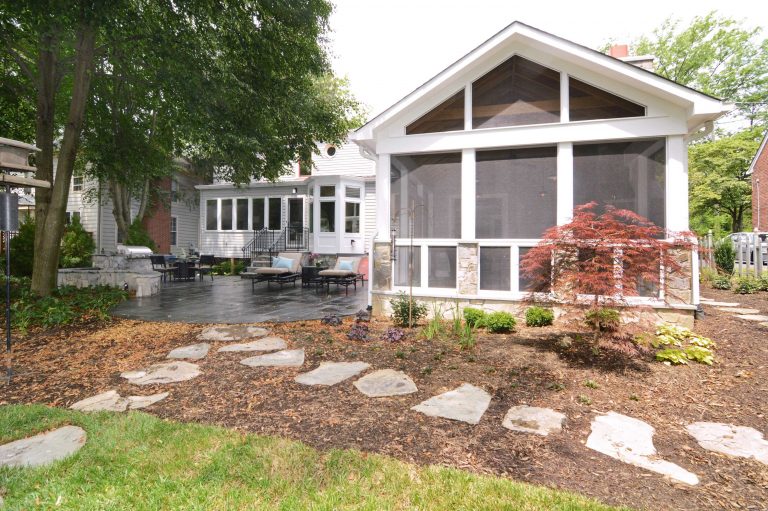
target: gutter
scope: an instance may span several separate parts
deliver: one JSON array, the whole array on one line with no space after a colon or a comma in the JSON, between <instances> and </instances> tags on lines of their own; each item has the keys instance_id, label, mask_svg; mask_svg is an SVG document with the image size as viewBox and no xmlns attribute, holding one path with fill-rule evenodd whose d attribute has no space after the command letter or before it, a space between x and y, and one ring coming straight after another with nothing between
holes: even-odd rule
<instances>
[{"instance_id":1,"label":"gutter","mask_svg":"<svg viewBox=\"0 0 768 511\"><path fill-rule=\"evenodd\" d=\"M374 251L374 242L378 235L378 230L371 239L371 244L369 248L368 273L368 279L367 302L367 307L368 311L372 311L372 291L373 275L373 271L374 263L373 265Z\"/></svg>"}]
</instances>

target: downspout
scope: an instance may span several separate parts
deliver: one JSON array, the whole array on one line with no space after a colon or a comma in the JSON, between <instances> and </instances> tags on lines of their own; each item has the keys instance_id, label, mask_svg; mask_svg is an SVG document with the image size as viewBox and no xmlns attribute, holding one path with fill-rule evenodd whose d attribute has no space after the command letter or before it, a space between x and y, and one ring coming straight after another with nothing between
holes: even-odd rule
<instances>
[{"instance_id":1,"label":"downspout","mask_svg":"<svg viewBox=\"0 0 768 511\"><path fill-rule=\"evenodd\" d=\"M372 289L373 279L374 257L374 244L378 234L378 230L371 239L371 243L369 248L368 273L367 308L370 312L372 309ZM359 150L360 155L367 159L375 162L379 161L376 155L367 150L364 146L360 145Z\"/></svg>"},{"instance_id":2,"label":"downspout","mask_svg":"<svg viewBox=\"0 0 768 511\"><path fill-rule=\"evenodd\" d=\"M101 180L98 181L97 206L97 253L101 253L103 249L102 244L102 226L101 228L102 221L101 217L102 213L102 187Z\"/></svg>"}]
</instances>

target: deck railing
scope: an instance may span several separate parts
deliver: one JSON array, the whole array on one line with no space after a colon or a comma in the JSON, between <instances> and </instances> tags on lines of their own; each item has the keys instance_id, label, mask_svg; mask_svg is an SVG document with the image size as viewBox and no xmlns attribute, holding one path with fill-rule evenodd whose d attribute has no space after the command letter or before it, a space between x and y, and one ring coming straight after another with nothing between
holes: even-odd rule
<instances>
[{"instance_id":1,"label":"deck railing","mask_svg":"<svg viewBox=\"0 0 768 511\"><path fill-rule=\"evenodd\" d=\"M725 240L721 242L731 242L735 253L735 258L733 272L737 275L742 276L753 275L759 279L764 275L768 276L768 242L762 239L760 235L750 235L739 236L736 240ZM699 260L701 268L708 268L717 269L714 254L717 243L713 238L713 234L711 232L699 239L699 245L703 250L699 250Z\"/></svg>"},{"instance_id":2,"label":"deck railing","mask_svg":"<svg viewBox=\"0 0 768 511\"><path fill-rule=\"evenodd\" d=\"M254 232L254 238L242 249L244 257L251 261L258 256L263 255L275 256L278 252L303 251L308 250L309 244L309 229L305 227L287 225L280 231L273 231L266 228Z\"/></svg>"}]
</instances>

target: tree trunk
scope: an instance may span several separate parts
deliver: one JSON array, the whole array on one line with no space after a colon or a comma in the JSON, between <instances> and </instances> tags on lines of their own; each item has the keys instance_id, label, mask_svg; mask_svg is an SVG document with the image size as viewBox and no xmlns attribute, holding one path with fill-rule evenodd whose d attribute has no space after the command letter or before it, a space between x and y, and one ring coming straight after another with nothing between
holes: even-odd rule
<instances>
[{"instance_id":1,"label":"tree trunk","mask_svg":"<svg viewBox=\"0 0 768 511\"><path fill-rule=\"evenodd\" d=\"M34 263L31 290L41 296L48 296L56 286L60 243L64 227L64 220L69 190L79 143L89 92L94 59L95 27L88 23L82 23L78 30L73 77L72 96L60 150L56 172L43 216L37 220Z\"/></svg>"},{"instance_id":2,"label":"tree trunk","mask_svg":"<svg viewBox=\"0 0 768 511\"><path fill-rule=\"evenodd\" d=\"M125 241L127 238L128 232L131 222L130 193L125 188L123 184L113 179L108 180L108 188L113 204L113 215L116 220L118 239Z\"/></svg>"}]
</instances>

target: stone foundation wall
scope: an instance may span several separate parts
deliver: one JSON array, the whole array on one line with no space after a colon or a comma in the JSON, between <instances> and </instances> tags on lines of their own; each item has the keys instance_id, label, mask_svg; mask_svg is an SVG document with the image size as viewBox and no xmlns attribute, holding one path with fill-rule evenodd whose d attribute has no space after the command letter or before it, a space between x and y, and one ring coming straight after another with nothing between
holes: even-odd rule
<instances>
[{"instance_id":1,"label":"stone foundation wall","mask_svg":"<svg viewBox=\"0 0 768 511\"><path fill-rule=\"evenodd\" d=\"M392 274L391 247L390 243L374 243L373 254L373 277L371 281L372 289L382 291L390 290L392 287Z\"/></svg>"},{"instance_id":2,"label":"stone foundation wall","mask_svg":"<svg viewBox=\"0 0 768 511\"><path fill-rule=\"evenodd\" d=\"M138 257L133 257L125 255L111 255L95 254L92 259L93 268L59 269L57 281L58 286L73 286L79 288L98 286L107 286L121 288L127 283L129 293L138 297L152 296L160 292L161 274L152 270L150 259L146 256Z\"/></svg>"},{"instance_id":3,"label":"stone foundation wall","mask_svg":"<svg viewBox=\"0 0 768 511\"><path fill-rule=\"evenodd\" d=\"M479 273L478 269L479 253L479 246L475 243L459 243L457 249L457 271L458 291L460 295L476 295L479 288Z\"/></svg>"},{"instance_id":4,"label":"stone foundation wall","mask_svg":"<svg viewBox=\"0 0 768 511\"><path fill-rule=\"evenodd\" d=\"M693 272L692 252L680 250L675 252L675 258L677 262L681 267L680 271L674 272L668 271L665 276L666 281L665 298L665 302L671 305L677 305L682 304L689 305L693 303L693 283L692 270Z\"/></svg>"}]
</instances>

